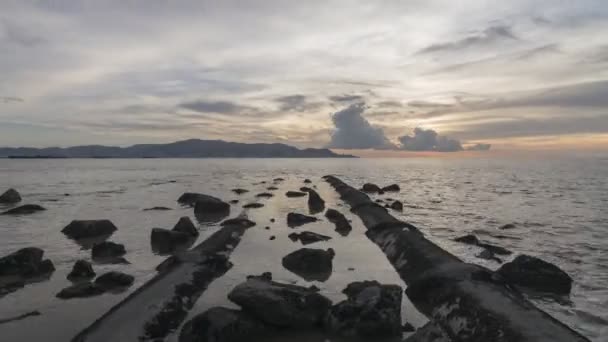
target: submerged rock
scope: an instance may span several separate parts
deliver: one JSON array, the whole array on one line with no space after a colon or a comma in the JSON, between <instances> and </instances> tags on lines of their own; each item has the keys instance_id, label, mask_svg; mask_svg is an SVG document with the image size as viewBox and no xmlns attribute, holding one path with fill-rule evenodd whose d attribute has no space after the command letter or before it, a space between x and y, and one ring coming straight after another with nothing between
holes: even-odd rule
<instances>
[{"instance_id":1,"label":"submerged rock","mask_svg":"<svg viewBox=\"0 0 608 342\"><path fill-rule=\"evenodd\" d=\"M271 191L278 190L278 187L272 186L266 188L268 189L266 190Z\"/></svg>"},{"instance_id":2,"label":"submerged rock","mask_svg":"<svg viewBox=\"0 0 608 342\"><path fill-rule=\"evenodd\" d=\"M499 269L496 272L509 282L513 284L543 292L550 292L560 294L569 294L572 286L572 278L565 272L555 265L535 257L527 255L519 255L512 261L505 264Z\"/></svg>"},{"instance_id":3,"label":"submerged rock","mask_svg":"<svg viewBox=\"0 0 608 342\"><path fill-rule=\"evenodd\" d=\"M479 259L491 260L495 261L499 263L502 263L502 260L500 258L496 257L494 253L491 250L485 249L483 251L476 255L476 257L481 258Z\"/></svg>"},{"instance_id":4,"label":"submerged rock","mask_svg":"<svg viewBox=\"0 0 608 342\"><path fill-rule=\"evenodd\" d=\"M400 190L400 189L399 185L395 184L391 184L391 185L386 186L381 189L381 191L386 192L399 192Z\"/></svg>"},{"instance_id":5,"label":"submerged rock","mask_svg":"<svg viewBox=\"0 0 608 342\"><path fill-rule=\"evenodd\" d=\"M279 177L272 180L275 182L280 182L284 181L284 178Z\"/></svg>"},{"instance_id":6,"label":"submerged rock","mask_svg":"<svg viewBox=\"0 0 608 342\"><path fill-rule=\"evenodd\" d=\"M121 257L126 254L126 250L123 244L121 244L109 241L105 241L100 243L93 246L92 251L92 257L95 261L95 259L111 259Z\"/></svg>"},{"instance_id":7,"label":"submerged rock","mask_svg":"<svg viewBox=\"0 0 608 342\"><path fill-rule=\"evenodd\" d=\"M256 195L256 197L261 198L269 198L275 196L271 193L265 192L261 193L260 193Z\"/></svg>"},{"instance_id":8,"label":"submerged rock","mask_svg":"<svg viewBox=\"0 0 608 342\"><path fill-rule=\"evenodd\" d=\"M145 211L165 211L172 210L174 209L166 207L160 206L156 206L154 207L142 209Z\"/></svg>"},{"instance_id":9,"label":"submerged rock","mask_svg":"<svg viewBox=\"0 0 608 342\"><path fill-rule=\"evenodd\" d=\"M516 226L515 224L508 223L510 224L506 224L498 228L498 229L503 230L513 229L517 227Z\"/></svg>"},{"instance_id":10,"label":"submerged rock","mask_svg":"<svg viewBox=\"0 0 608 342\"><path fill-rule=\"evenodd\" d=\"M190 236L195 237L199 235L198 229L197 228L194 224L189 217L185 216L181 217L173 228L173 231L184 233Z\"/></svg>"},{"instance_id":11,"label":"submerged rock","mask_svg":"<svg viewBox=\"0 0 608 342\"><path fill-rule=\"evenodd\" d=\"M326 218L335 225L335 231L339 233L340 235L345 236L349 234L352 229L351 225L343 214L338 211L334 209L328 209L325 214Z\"/></svg>"},{"instance_id":12,"label":"submerged rock","mask_svg":"<svg viewBox=\"0 0 608 342\"><path fill-rule=\"evenodd\" d=\"M287 236L294 242L299 240L303 245L306 245L321 241L326 241L331 239L331 237L324 235L308 231L302 231L304 232L296 233L292 233Z\"/></svg>"},{"instance_id":13,"label":"submerged rock","mask_svg":"<svg viewBox=\"0 0 608 342\"><path fill-rule=\"evenodd\" d=\"M306 196L306 192L292 191L287 191L285 195L286 195L286 197L294 198L295 197L302 197Z\"/></svg>"},{"instance_id":14,"label":"submerged rock","mask_svg":"<svg viewBox=\"0 0 608 342\"><path fill-rule=\"evenodd\" d=\"M209 195L197 193L190 193L188 192L181 195L178 199L178 203L194 207L197 202L201 202L199 209L201 211L215 212L220 211L224 211L228 208L226 206L227 204L218 198Z\"/></svg>"},{"instance_id":15,"label":"submerged rock","mask_svg":"<svg viewBox=\"0 0 608 342\"><path fill-rule=\"evenodd\" d=\"M237 199L232 199L234 200L230 200L229 203L231 204L235 204L239 203L239 200Z\"/></svg>"},{"instance_id":16,"label":"submerged rock","mask_svg":"<svg viewBox=\"0 0 608 342\"><path fill-rule=\"evenodd\" d=\"M243 208L248 209L253 209L260 208L264 207L264 204L260 203L249 203L244 205L243 204Z\"/></svg>"},{"instance_id":17,"label":"submerged rock","mask_svg":"<svg viewBox=\"0 0 608 342\"><path fill-rule=\"evenodd\" d=\"M116 227L110 220L74 220L64 228L60 231L68 237L75 240L82 239L90 238L107 235L108 236L118 229Z\"/></svg>"},{"instance_id":18,"label":"submerged rock","mask_svg":"<svg viewBox=\"0 0 608 342\"><path fill-rule=\"evenodd\" d=\"M480 241L476 236L471 234L469 234L453 239L454 241L481 247L485 249L494 254L503 255L508 255L512 254L512 252L502 247Z\"/></svg>"},{"instance_id":19,"label":"submerged rock","mask_svg":"<svg viewBox=\"0 0 608 342\"><path fill-rule=\"evenodd\" d=\"M297 213L288 213L287 218L287 223L289 227L296 227L309 223L316 222L318 219L315 217Z\"/></svg>"},{"instance_id":20,"label":"submerged rock","mask_svg":"<svg viewBox=\"0 0 608 342\"><path fill-rule=\"evenodd\" d=\"M20 202L22 199L19 193L14 189L11 188L7 190L1 195L0 196L0 203L3 204L12 204Z\"/></svg>"},{"instance_id":21,"label":"submerged rock","mask_svg":"<svg viewBox=\"0 0 608 342\"><path fill-rule=\"evenodd\" d=\"M95 279L95 285L107 291L118 289L123 289L132 285L134 281L134 277L128 274L123 273L115 271L111 271L101 275Z\"/></svg>"},{"instance_id":22,"label":"submerged rock","mask_svg":"<svg viewBox=\"0 0 608 342\"><path fill-rule=\"evenodd\" d=\"M26 282L35 278L47 276L55 270L53 263L47 259L43 259L44 253L42 249L35 247L27 247L18 250L4 257L0 258L0 287L2 287L7 279L14 280L15 278L18 283Z\"/></svg>"},{"instance_id":23,"label":"submerged rock","mask_svg":"<svg viewBox=\"0 0 608 342\"><path fill-rule=\"evenodd\" d=\"M454 241L464 243L466 244L477 245L481 242L479 240L475 235L469 234L459 237L453 239Z\"/></svg>"},{"instance_id":24,"label":"submerged rock","mask_svg":"<svg viewBox=\"0 0 608 342\"><path fill-rule=\"evenodd\" d=\"M311 189L308 193L308 205L310 213L313 214L321 212L325 209L325 202L316 191Z\"/></svg>"},{"instance_id":25,"label":"submerged rock","mask_svg":"<svg viewBox=\"0 0 608 342\"><path fill-rule=\"evenodd\" d=\"M228 295L228 299L240 306L243 310L254 317L271 325L287 328L310 328L318 326L323 320L332 302L313 289L300 286L279 283L257 278L252 278L236 286Z\"/></svg>"},{"instance_id":26,"label":"submerged rock","mask_svg":"<svg viewBox=\"0 0 608 342\"><path fill-rule=\"evenodd\" d=\"M237 217L230 219L226 220L221 223L221 226L234 225L235 225L248 228L256 225L256 223L250 220L245 217Z\"/></svg>"},{"instance_id":27,"label":"submerged rock","mask_svg":"<svg viewBox=\"0 0 608 342\"><path fill-rule=\"evenodd\" d=\"M104 293L105 291L103 288L89 281L74 284L63 289L58 293L57 293L56 297L61 299L82 298L95 296Z\"/></svg>"},{"instance_id":28,"label":"submerged rock","mask_svg":"<svg viewBox=\"0 0 608 342\"><path fill-rule=\"evenodd\" d=\"M67 279L74 281L78 280L94 278L96 274L93 269L93 268L90 262L81 259L76 261L73 267L71 272L67 275Z\"/></svg>"},{"instance_id":29,"label":"submerged rock","mask_svg":"<svg viewBox=\"0 0 608 342\"><path fill-rule=\"evenodd\" d=\"M185 324L182 329L179 336L179 342L228 342L251 341L252 339L261 338L272 330L263 322L242 311L220 307L213 307L202 313L197 315Z\"/></svg>"},{"instance_id":30,"label":"submerged rock","mask_svg":"<svg viewBox=\"0 0 608 342\"><path fill-rule=\"evenodd\" d=\"M303 182L306 184L309 184L313 182L311 180L307 178L307 180L306 178Z\"/></svg>"},{"instance_id":31,"label":"submerged rock","mask_svg":"<svg viewBox=\"0 0 608 342\"><path fill-rule=\"evenodd\" d=\"M357 336L370 338L375 337L382 337L401 336L402 329L401 320L401 305L403 289L397 285L383 285L374 280L350 283L342 292L347 295L348 299L332 306L326 319L326 328L331 332L346 336Z\"/></svg>"},{"instance_id":32,"label":"submerged rock","mask_svg":"<svg viewBox=\"0 0 608 342\"><path fill-rule=\"evenodd\" d=\"M188 234L183 232L161 228L153 228L151 232L151 238L150 240L153 251L158 254L166 254L171 253L177 250L188 248L194 241L194 236Z\"/></svg>"},{"instance_id":33,"label":"submerged rock","mask_svg":"<svg viewBox=\"0 0 608 342\"><path fill-rule=\"evenodd\" d=\"M15 208L10 209L0 214L1 215L23 215L32 214L40 211L44 211L47 210L43 207L39 205L33 204L24 204L26 205L19 206Z\"/></svg>"},{"instance_id":34,"label":"submerged rock","mask_svg":"<svg viewBox=\"0 0 608 342\"><path fill-rule=\"evenodd\" d=\"M313 190L309 187L304 186L299 189L302 192L307 192Z\"/></svg>"},{"instance_id":35,"label":"submerged rock","mask_svg":"<svg viewBox=\"0 0 608 342\"><path fill-rule=\"evenodd\" d=\"M249 190L240 188L235 188L237 189L232 189L231 191L238 195L243 194L249 192Z\"/></svg>"},{"instance_id":36,"label":"submerged rock","mask_svg":"<svg viewBox=\"0 0 608 342\"><path fill-rule=\"evenodd\" d=\"M302 248L283 257L282 262L283 267L308 281L326 281L331 275L333 268L333 258L335 255L334 249L330 248L327 250L306 248Z\"/></svg>"},{"instance_id":37,"label":"submerged rock","mask_svg":"<svg viewBox=\"0 0 608 342\"><path fill-rule=\"evenodd\" d=\"M371 183L366 183L362 186L361 190L364 192L369 193L378 193L382 191L380 187L375 184Z\"/></svg>"},{"instance_id":38,"label":"submerged rock","mask_svg":"<svg viewBox=\"0 0 608 342\"><path fill-rule=\"evenodd\" d=\"M403 211L403 203L401 201L395 200L397 201L392 202L390 206L391 208L392 209L398 211Z\"/></svg>"}]
</instances>

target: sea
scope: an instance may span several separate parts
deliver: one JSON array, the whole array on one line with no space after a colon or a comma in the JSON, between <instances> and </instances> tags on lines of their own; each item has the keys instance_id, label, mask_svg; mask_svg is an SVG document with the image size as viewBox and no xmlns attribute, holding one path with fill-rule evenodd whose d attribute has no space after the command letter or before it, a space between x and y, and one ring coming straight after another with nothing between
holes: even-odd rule
<instances>
[{"instance_id":1,"label":"sea","mask_svg":"<svg viewBox=\"0 0 608 342\"><path fill-rule=\"evenodd\" d=\"M275 280L307 286L311 284L281 266L281 257L303 246L286 236L294 230L286 226L286 214L293 211L307 214L306 198L288 198L283 194L289 190L298 190L307 177L326 202L326 206L341 211L352 221L353 230L346 238L336 234L331 224L325 220L298 228L332 236L331 240L308 247L333 248L336 253L332 276L325 282L312 282L335 303L345 298L341 292L351 281L372 280L405 286L379 248L365 237L363 224L339 199L334 190L320 178L331 173L357 188L368 181L383 186L395 183L402 187L400 192L373 196L379 199L390 197L404 202L404 212L392 211L393 215L418 227L427 238L466 261L494 269L500 266L499 262L477 258L480 248L452 241L455 237L470 234L515 252L505 262L520 254L534 255L557 265L574 279L572 293L567 299L528 293L530 300L542 309L595 342L605 341L608 334L608 158L597 156L572 156L550 157L540 155L536 157L519 157L350 159L0 159L0 193L9 188L16 188L24 198L21 204L41 204L47 211L22 216L0 216L0 257L29 246L41 247L57 269L49 279L34 283L0 298L0 320L37 310L40 315L0 325L0 338L3 342L22 341L67 341L157 273L155 267L168 256L153 253L150 244L150 230L155 227L171 228L181 216L190 216L196 223L192 208L180 207L176 201L183 192L198 192L240 202L231 206L231 216L246 214L258 224L247 231L231 257L232 269L211 284L190 313L188 319L212 306L236 307L226 299L227 292L250 275L270 271ZM65 277L77 259L90 260L90 250L65 237L60 230L75 219L109 219L119 228L109 240L126 245L128 264L93 264L97 275L114 269L135 276L135 284L126 291L81 299L62 300L54 296L70 283ZM427 321L404 296L403 320L419 327ZM201 232L200 241L218 229L218 223L197 223ZM242 204L261 201L263 208L244 210ZM266 199L255 198L257 193L274 192L274 197ZM172 208L166 211L143 211L156 205ZM230 191L235 187L251 190L241 196ZM507 224L515 225L510 230L498 229ZM178 331L166 340L177 341ZM315 337L288 340L314 341ZM276 178L285 178L283 182L272 182ZM275 185L277 190L266 190Z\"/></svg>"}]
</instances>

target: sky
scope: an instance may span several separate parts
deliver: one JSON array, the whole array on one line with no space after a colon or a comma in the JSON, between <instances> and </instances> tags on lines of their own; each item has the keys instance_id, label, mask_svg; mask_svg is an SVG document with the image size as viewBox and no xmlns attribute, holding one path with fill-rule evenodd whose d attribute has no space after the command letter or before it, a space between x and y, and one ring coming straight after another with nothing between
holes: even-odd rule
<instances>
[{"instance_id":1,"label":"sky","mask_svg":"<svg viewBox=\"0 0 608 342\"><path fill-rule=\"evenodd\" d=\"M608 3L602 0L418 1L332 1L209 1L111 0L87 1L55 0L41 1L3 0L0 5L0 146L64 146L86 144L125 145L171 141L193 138L248 142L279 142L301 147L326 147L342 150L415 151L456 152L466 150L608 150Z\"/></svg>"}]
</instances>

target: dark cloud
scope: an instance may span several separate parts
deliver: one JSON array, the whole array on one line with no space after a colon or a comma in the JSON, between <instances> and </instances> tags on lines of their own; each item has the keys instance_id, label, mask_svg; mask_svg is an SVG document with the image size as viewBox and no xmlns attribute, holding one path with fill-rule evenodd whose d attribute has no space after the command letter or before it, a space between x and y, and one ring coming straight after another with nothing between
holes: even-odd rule
<instances>
[{"instance_id":1,"label":"dark cloud","mask_svg":"<svg viewBox=\"0 0 608 342\"><path fill-rule=\"evenodd\" d=\"M331 140L328 146L329 148L350 149L387 149L395 147L386 137L382 128L373 127L362 115L366 109L365 104L361 103L353 104L346 108L336 112L332 116L332 120L335 126L335 129L331 136Z\"/></svg>"},{"instance_id":2,"label":"dark cloud","mask_svg":"<svg viewBox=\"0 0 608 342\"><path fill-rule=\"evenodd\" d=\"M254 108L240 105L236 103L228 101L209 101L197 100L199 101L185 102L180 104L179 107L185 108L194 111L204 113L234 114L238 114L254 110Z\"/></svg>"},{"instance_id":3,"label":"dark cloud","mask_svg":"<svg viewBox=\"0 0 608 342\"><path fill-rule=\"evenodd\" d=\"M329 99L333 102L338 102L342 103L347 102L362 102L366 99L363 96L359 95L336 95L334 96L330 96Z\"/></svg>"},{"instance_id":4,"label":"dark cloud","mask_svg":"<svg viewBox=\"0 0 608 342\"><path fill-rule=\"evenodd\" d=\"M376 106L382 108L399 108L403 107L403 103L402 103L398 101L386 100L388 101L383 101L376 103Z\"/></svg>"},{"instance_id":5,"label":"dark cloud","mask_svg":"<svg viewBox=\"0 0 608 342\"><path fill-rule=\"evenodd\" d=\"M16 24L5 19L0 20L0 38L4 37L7 42L29 47L41 44L45 42L45 39L39 36L29 32L28 28Z\"/></svg>"},{"instance_id":6,"label":"dark cloud","mask_svg":"<svg viewBox=\"0 0 608 342\"><path fill-rule=\"evenodd\" d=\"M501 41L512 40L518 40L518 37L512 32L511 27L504 25L495 25L487 28L482 31L453 42L449 42L433 44L418 51L418 54L424 54L442 52L449 52L462 50L473 47L487 46Z\"/></svg>"},{"instance_id":7,"label":"dark cloud","mask_svg":"<svg viewBox=\"0 0 608 342\"><path fill-rule=\"evenodd\" d=\"M491 146L491 144L478 143L470 146L466 146L466 150L471 151L486 151L490 150Z\"/></svg>"},{"instance_id":8,"label":"dark cloud","mask_svg":"<svg viewBox=\"0 0 608 342\"><path fill-rule=\"evenodd\" d=\"M401 143L401 149L409 151L426 151L449 152L463 151L463 148L459 140L453 139L440 135L435 131L431 129L426 130L418 127L414 129L413 135L406 135L398 138Z\"/></svg>"},{"instance_id":9,"label":"dark cloud","mask_svg":"<svg viewBox=\"0 0 608 342\"><path fill-rule=\"evenodd\" d=\"M294 95L283 96L275 99L275 100L279 105L279 111L285 111L304 112L316 109L320 107L323 104L319 102L310 102L305 95L296 94Z\"/></svg>"}]
</instances>

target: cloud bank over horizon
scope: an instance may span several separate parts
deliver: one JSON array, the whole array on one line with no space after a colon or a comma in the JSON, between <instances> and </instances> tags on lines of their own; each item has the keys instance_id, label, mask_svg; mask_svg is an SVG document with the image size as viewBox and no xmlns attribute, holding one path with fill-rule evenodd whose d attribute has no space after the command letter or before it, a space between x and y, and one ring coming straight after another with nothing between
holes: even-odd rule
<instances>
[{"instance_id":1,"label":"cloud bank over horizon","mask_svg":"<svg viewBox=\"0 0 608 342\"><path fill-rule=\"evenodd\" d=\"M365 2L336 0L296 2L274 0L242 3L188 0L133 2L114 0L98 2L76 2L65 0L38 2L6 0L0 7L0 146L30 146L157 143L193 138L234 140L240 142L280 142L302 147L323 147L445 151L532 148L544 145L608 150L608 36L597 33L608 32L608 6L601 0L567 2L518 0L493 3L438 0Z\"/></svg>"}]
</instances>

